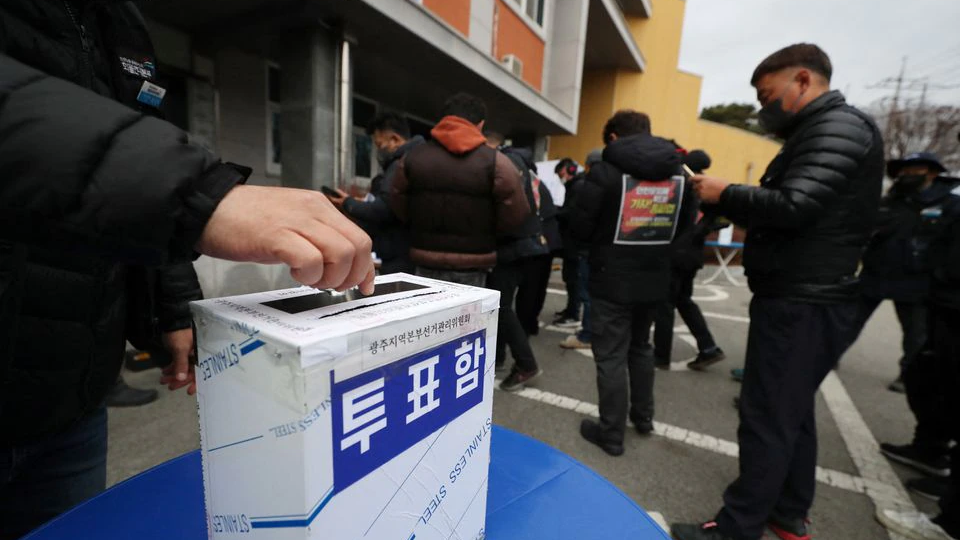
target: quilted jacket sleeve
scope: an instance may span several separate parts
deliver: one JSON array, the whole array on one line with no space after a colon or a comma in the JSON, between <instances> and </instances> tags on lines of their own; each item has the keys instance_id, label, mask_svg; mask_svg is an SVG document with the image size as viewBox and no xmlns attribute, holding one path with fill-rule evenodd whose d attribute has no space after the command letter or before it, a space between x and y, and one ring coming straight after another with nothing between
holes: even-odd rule
<instances>
[{"instance_id":1,"label":"quilted jacket sleeve","mask_svg":"<svg viewBox=\"0 0 960 540\"><path fill-rule=\"evenodd\" d=\"M769 227L785 229L801 229L814 222L828 210L835 199L855 189L850 183L874 144L872 127L863 119L845 108L826 113L813 124L804 128L795 144L783 175L783 180L772 187L733 185L724 190L719 203L720 212L738 224L748 223L752 227Z\"/></svg>"},{"instance_id":2,"label":"quilted jacket sleeve","mask_svg":"<svg viewBox=\"0 0 960 540\"><path fill-rule=\"evenodd\" d=\"M230 189L245 180L247 172L219 161L202 147L189 143L186 134L168 123L141 114L66 81L50 77L0 53L0 226L18 239L54 245L72 244L103 254L119 262L154 265L188 262L196 256L193 248L215 208Z\"/></svg>"}]
</instances>

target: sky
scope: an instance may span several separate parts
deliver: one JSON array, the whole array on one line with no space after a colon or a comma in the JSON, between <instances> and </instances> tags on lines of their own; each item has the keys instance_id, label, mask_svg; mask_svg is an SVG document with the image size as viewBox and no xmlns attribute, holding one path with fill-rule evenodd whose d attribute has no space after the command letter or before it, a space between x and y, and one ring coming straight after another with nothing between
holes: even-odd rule
<instances>
[{"instance_id":1,"label":"sky","mask_svg":"<svg viewBox=\"0 0 960 540\"><path fill-rule=\"evenodd\" d=\"M960 0L686 0L686 15L679 68L704 76L700 107L729 102L756 103L755 90L748 84L752 71L763 58L782 47L799 42L815 42L829 54L834 66L833 87L844 92L853 104L866 106L893 95L893 89L868 89L887 78L896 78L906 57L905 79L925 79L929 84L927 101L960 106ZM923 80L901 95L919 99Z\"/></svg>"}]
</instances>

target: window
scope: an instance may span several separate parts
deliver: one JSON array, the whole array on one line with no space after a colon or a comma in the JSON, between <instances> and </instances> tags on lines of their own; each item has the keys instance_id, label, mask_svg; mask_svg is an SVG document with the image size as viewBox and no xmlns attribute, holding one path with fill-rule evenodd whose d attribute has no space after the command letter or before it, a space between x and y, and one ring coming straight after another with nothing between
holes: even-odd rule
<instances>
[{"instance_id":1,"label":"window","mask_svg":"<svg viewBox=\"0 0 960 540\"><path fill-rule=\"evenodd\" d=\"M375 156L374 145L371 137L366 132L364 128L358 127L354 127L353 133L354 143L354 166L353 177L360 177L370 179L373 177Z\"/></svg>"},{"instance_id":2,"label":"window","mask_svg":"<svg viewBox=\"0 0 960 540\"><path fill-rule=\"evenodd\" d=\"M377 103L356 95L352 99L353 123L353 169L346 182L353 182L353 178L360 177L370 179L378 173L377 160L377 153L371 136L366 133L366 128L374 119L378 111Z\"/></svg>"},{"instance_id":3,"label":"window","mask_svg":"<svg viewBox=\"0 0 960 540\"><path fill-rule=\"evenodd\" d=\"M526 16L530 22L542 28L544 24L544 15L545 5L547 0L509 0L514 6L518 7L521 12L526 15Z\"/></svg>"},{"instance_id":4,"label":"window","mask_svg":"<svg viewBox=\"0 0 960 540\"><path fill-rule=\"evenodd\" d=\"M267 91L267 106L266 171L268 175L278 176L282 174L281 133L281 122L282 106L280 68L275 64L269 63L267 67L266 81Z\"/></svg>"},{"instance_id":5,"label":"window","mask_svg":"<svg viewBox=\"0 0 960 540\"><path fill-rule=\"evenodd\" d=\"M524 0L526 4L525 11L528 17L529 17L539 25L543 27L544 4L546 0Z\"/></svg>"}]
</instances>

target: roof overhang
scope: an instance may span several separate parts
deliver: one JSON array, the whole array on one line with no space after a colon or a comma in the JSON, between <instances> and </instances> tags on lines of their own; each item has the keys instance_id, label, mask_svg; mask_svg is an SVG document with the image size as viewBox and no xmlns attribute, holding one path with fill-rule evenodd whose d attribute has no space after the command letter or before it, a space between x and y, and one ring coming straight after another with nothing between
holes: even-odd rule
<instances>
[{"instance_id":1,"label":"roof overhang","mask_svg":"<svg viewBox=\"0 0 960 540\"><path fill-rule=\"evenodd\" d=\"M622 69L632 71L644 71L646 66L644 57L616 0L591 0L588 21L585 69Z\"/></svg>"}]
</instances>

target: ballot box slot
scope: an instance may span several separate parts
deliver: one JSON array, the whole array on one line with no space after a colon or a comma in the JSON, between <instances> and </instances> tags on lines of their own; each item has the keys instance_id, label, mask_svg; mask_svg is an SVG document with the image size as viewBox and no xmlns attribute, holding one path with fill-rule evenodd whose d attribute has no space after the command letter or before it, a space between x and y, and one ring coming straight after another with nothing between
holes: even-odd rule
<instances>
[{"instance_id":1,"label":"ballot box slot","mask_svg":"<svg viewBox=\"0 0 960 540\"><path fill-rule=\"evenodd\" d=\"M368 300L378 297L430 289L430 286L403 281L376 284L374 294L364 296L356 288L340 293L328 290L319 291L314 294L279 299L262 303L261 305L293 315L305 312L359 300ZM348 312L424 295L431 294L437 294L441 291L434 290L428 293L422 293L390 299L379 302L368 303L324 316L324 318Z\"/></svg>"}]
</instances>

